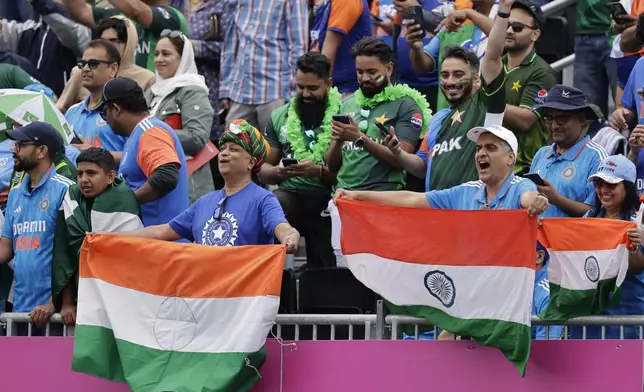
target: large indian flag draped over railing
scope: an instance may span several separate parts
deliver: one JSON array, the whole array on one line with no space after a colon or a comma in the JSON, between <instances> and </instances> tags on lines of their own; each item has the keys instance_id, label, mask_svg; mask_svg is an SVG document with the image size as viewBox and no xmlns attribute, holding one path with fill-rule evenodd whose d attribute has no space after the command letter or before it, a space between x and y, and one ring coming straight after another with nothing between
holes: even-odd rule
<instances>
[{"instance_id":1,"label":"large indian flag draped over railing","mask_svg":"<svg viewBox=\"0 0 644 392\"><path fill-rule=\"evenodd\" d=\"M539 316L548 320L565 320L574 317L598 314L611 304L611 300L618 300L619 289L626 276L628 264L627 229L637 227L633 222L605 219L583 218L549 218L543 220L538 233L538 239L548 250L550 257L548 269L548 276L550 284L550 304Z\"/></svg>"},{"instance_id":2,"label":"large indian flag draped over railing","mask_svg":"<svg viewBox=\"0 0 644 392\"><path fill-rule=\"evenodd\" d=\"M477 211L423 210L388 207L338 199L338 207L341 223L341 237L342 251L349 268L360 281L408 314L425 318L431 323L457 335L470 336L483 344L500 348L505 355L523 374L530 350L530 320L536 260L536 221L523 211Z\"/></svg>"},{"instance_id":3,"label":"large indian flag draped over railing","mask_svg":"<svg viewBox=\"0 0 644 392\"><path fill-rule=\"evenodd\" d=\"M285 250L284 246L215 247L103 235L88 235L81 249L78 314L74 349L73 370L116 381L126 381L134 392L164 391L199 392L246 391L258 381L260 368L265 358L264 343L277 315Z\"/></svg>"}]
</instances>

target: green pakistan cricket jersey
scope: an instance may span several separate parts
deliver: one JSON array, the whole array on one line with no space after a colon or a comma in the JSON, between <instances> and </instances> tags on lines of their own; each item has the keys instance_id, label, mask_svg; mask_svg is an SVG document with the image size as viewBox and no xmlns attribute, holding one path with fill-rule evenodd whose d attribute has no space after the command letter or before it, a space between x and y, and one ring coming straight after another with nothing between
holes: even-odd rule
<instances>
[{"instance_id":1,"label":"green pakistan cricket jersey","mask_svg":"<svg viewBox=\"0 0 644 392\"><path fill-rule=\"evenodd\" d=\"M389 101L381 102L370 108L361 108L358 104L355 96L347 100L341 108L341 113L352 115L362 132L372 140L382 144L385 138L375 124L377 120L387 127L394 126L397 138L416 146L418 142L423 122L423 118L421 110L414 100L408 97L404 97ZM399 190L405 187L405 170L395 169L377 159L362 148L356 147L354 142L344 142L342 149L342 165L337 176L338 188L353 190Z\"/></svg>"},{"instance_id":2,"label":"green pakistan cricket jersey","mask_svg":"<svg viewBox=\"0 0 644 392\"><path fill-rule=\"evenodd\" d=\"M429 180L429 189L434 190L447 189L460 184L479 179L475 164L475 155L476 145L466 137L467 132L474 127L486 125L501 125L502 115L505 109L505 92L504 85L506 76L503 71L496 79L475 93L470 99L463 102L456 107L443 119L437 132L430 130L424 143L428 149L430 170L428 170Z\"/></svg>"},{"instance_id":3,"label":"green pakistan cricket jersey","mask_svg":"<svg viewBox=\"0 0 644 392\"><path fill-rule=\"evenodd\" d=\"M556 82L555 74L550 65L533 51L526 57L522 63L510 70L507 67L507 56L503 57L504 68L506 75L505 91L507 104L516 106L530 110L536 104L536 100L545 98L547 92ZM539 149L547 143L548 135L544 120L535 112L537 119L527 132L506 125L514 133L517 138L519 149L515 169L515 173L526 172L530 169L533 157Z\"/></svg>"}]
</instances>

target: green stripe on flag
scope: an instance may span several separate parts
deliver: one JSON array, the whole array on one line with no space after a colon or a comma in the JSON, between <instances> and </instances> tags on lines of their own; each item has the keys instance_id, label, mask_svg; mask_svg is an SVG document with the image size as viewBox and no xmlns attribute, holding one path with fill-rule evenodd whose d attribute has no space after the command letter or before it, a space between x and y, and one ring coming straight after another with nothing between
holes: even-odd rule
<instances>
[{"instance_id":1,"label":"green stripe on flag","mask_svg":"<svg viewBox=\"0 0 644 392\"><path fill-rule=\"evenodd\" d=\"M201 353L158 350L138 345L115 338L112 330L103 327L78 325L75 331L75 340L72 370L93 375L117 382L125 382L126 376L131 390L138 392L169 391L194 392L245 392L254 386L259 379L258 371L265 361L266 353L264 348L254 353ZM102 355L96 356L99 351Z\"/></svg>"},{"instance_id":2,"label":"green stripe on flag","mask_svg":"<svg viewBox=\"0 0 644 392\"><path fill-rule=\"evenodd\" d=\"M498 348L502 351L506 358L513 363L523 376L530 352L531 334L531 329L529 325L493 319L463 319L454 317L441 310L427 306L398 306L388 303L388 307L393 314L404 314L417 317L424 318L430 323L457 336L467 336L471 337L481 344Z\"/></svg>"},{"instance_id":3,"label":"green stripe on flag","mask_svg":"<svg viewBox=\"0 0 644 392\"><path fill-rule=\"evenodd\" d=\"M563 288L555 283L550 282L549 286L550 290L550 301L548 307L538 315L542 320L562 321L577 317L600 314L605 309L619 302L620 288L616 286L617 277L598 281L596 289L582 290L574 290Z\"/></svg>"}]
</instances>

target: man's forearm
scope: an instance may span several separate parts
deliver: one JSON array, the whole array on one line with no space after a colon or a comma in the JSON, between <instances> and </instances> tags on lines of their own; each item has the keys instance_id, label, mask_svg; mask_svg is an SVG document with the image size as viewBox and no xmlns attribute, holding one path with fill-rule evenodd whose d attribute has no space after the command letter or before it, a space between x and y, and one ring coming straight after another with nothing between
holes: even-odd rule
<instances>
[{"instance_id":1,"label":"man's forearm","mask_svg":"<svg viewBox=\"0 0 644 392\"><path fill-rule=\"evenodd\" d=\"M337 173L340 169L342 165L342 147L344 142L336 140L332 140L330 147L325 154L324 159L328 168L333 172Z\"/></svg>"},{"instance_id":2,"label":"man's forearm","mask_svg":"<svg viewBox=\"0 0 644 392\"><path fill-rule=\"evenodd\" d=\"M398 157L394 156L389 148L365 136L364 150L371 154L375 158L393 168L398 169L404 169L402 162Z\"/></svg>"},{"instance_id":3,"label":"man's forearm","mask_svg":"<svg viewBox=\"0 0 644 392\"><path fill-rule=\"evenodd\" d=\"M581 217L592 208L585 203L570 199L559 194L554 198L549 200L550 204L554 205L563 210L567 213L572 217Z\"/></svg>"},{"instance_id":4,"label":"man's forearm","mask_svg":"<svg viewBox=\"0 0 644 392\"><path fill-rule=\"evenodd\" d=\"M502 58L504 49L504 45L508 27L508 18L502 18L497 16L494 22L488 38L488 44L481 65L481 75L486 82L489 83L496 79L503 70ZM498 13L510 13L510 7L502 2L498 9Z\"/></svg>"},{"instance_id":5,"label":"man's forearm","mask_svg":"<svg viewBox=\"0 0 644 392\"><path fill-rule=\"evenodd\" d=\"M402 168L416 177L422 179L426 176L427 166L425 160L418 156L414 154L409 153L405 151L401 151L401 153L398 157L400 164Z\"/></svg>"},{"instance_id":6,"label":"man's forearm","mask_svg":"<svg viewBox=\"0 0 644 392\"><path fill-rule=\"evenodd\" d=\"M134 192L138 202L141 204L147 203L159 199L159 196L155 192L151 185L148 181L139 188Z\"/></svg>"},{"instance_id":7,"label":"man's forearm","mask_svg":"<svg viewBox=\"0 0 644 392\"><path fill-rule=\"evenodd\" d=\"M489 36L491 31L494 24L494 20L489 18L489 17L478 12L472 9L468 9L467 12L468 19L469 19L485 34Z\"/></svg>"},{"instance_id":8,"label":"man's forearm","mask_svg":"<svg viewBox=\"0 0 644 392\"><path fill-rule=\"evenodd\" d=\"M354 195L354 199L360 201L371 203L397 207L414 208L429 208L431 207L424 193L413 192L409 191L356 191Z\"/></svg>"},{"instance_id":9,"label":"man's forearm","mask_svg":"<svg viewBox=\"0 0 644 392\"><path fill-rule=\"evenodd\" d=\"M281 178L279 171L277 166L266 163L265 162L262 166L261 170L258 174L258 178L261 183L268 185L275 185L281 182L287 178Z\"/></svg>"},{"instance_id":10,"label":"man's forearm","mask_svg":"<svg viewBox=\"0 0 644 392\"><path fill-rule=\"evenodd\" d=\"M644 270L644 254L641 253L639 249L629 253L628 268L628 272L633 274L638 273Z\"/></svg>"},{"instance_id":11,"label":"man's forearm","mask_svg":"<svg viewBox=\"0 0 644 392\"><path fill-rule=\"evenodd\" d=\"M503 119L505 126L515 131L525 132L529 131L534 124L537 120L537 115L530 110L520 107L508 104L506 104L505 109L505 113Z\"/></svg>"},{"instance_id":12,"label":"man's forearm","mask_svg":"<svg viewBox=\"0 0 644 392\"><path fill-rule=\"evenodd\" d=\"M627 158L637 166L639 153L640 152L640 148L631 146L628 152Z\"/></svg>"},{"instance_id":13,"label":"man's forearm","mask_svg":"<svg viewBox=\"0 0 644 392\"><path fill-rule=\"evenodd\" d=\"M416 73L421 74L429 73L433 72L435 67L433 58L429 55L425 53L423 49L412 49L409 53L411 63L413 68Z\"/></svg>"}]
</instances>

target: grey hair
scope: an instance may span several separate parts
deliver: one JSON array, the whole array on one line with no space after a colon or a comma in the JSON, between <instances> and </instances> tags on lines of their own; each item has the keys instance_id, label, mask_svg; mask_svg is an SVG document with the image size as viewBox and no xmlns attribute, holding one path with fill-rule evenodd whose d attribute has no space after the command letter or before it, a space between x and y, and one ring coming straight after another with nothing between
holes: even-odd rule
<instances>
[{"instance_id":1,"label":"grey hair","mask_svg":"<svg viewBox=\"0 0 644 392\"><path fill-rule=\"evenodd\" d=\"M505 151L514 155L514 160L513 164L516 164L516 158L517 160L516 154L512 149L508 142L502 139L500 141Z\"/></svg>"}]
</instances>

